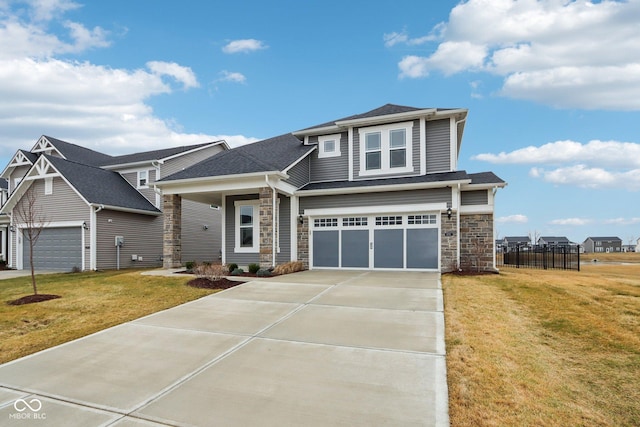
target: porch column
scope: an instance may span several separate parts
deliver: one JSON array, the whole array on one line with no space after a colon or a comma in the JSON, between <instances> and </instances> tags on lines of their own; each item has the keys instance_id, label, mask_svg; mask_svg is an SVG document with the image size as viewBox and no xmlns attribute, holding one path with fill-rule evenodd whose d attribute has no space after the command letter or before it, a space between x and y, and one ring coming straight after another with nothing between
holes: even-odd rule
<instances>
[{"instance_id":1,"label":"porch column","mask_svg":"<svg viewBox=\"0 0 640 427\"><path fill-rule=\"evenodd\" d=\"M273 191L270 187L264 187L259 190L260 209L259 215L260 233L260 242L259 263L261 268L269 268L273 266L273 228L274 224L273 199L274 196Z\"/></svg>"},{"instance_id":2,"label":"porch column","mask_svg":"<svg viewBox=\"0 0 640 427\"><path fill-rule=\"evenodd\" d=\"M163 218L164 222L163 237L163 267L168 269L181 267L181 222L182 200L179 195L163 195Z\"/></svg>"}]
</instances>

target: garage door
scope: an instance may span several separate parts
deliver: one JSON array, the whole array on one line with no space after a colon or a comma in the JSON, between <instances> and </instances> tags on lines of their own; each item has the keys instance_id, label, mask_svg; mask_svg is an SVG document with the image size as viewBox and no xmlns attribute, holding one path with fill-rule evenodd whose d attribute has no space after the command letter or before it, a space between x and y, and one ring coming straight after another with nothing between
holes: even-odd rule
<instances>
[{"instance_id":1,"label":"garage door","mask_svg":"<svg viewBox=\"0 0 640 427\"><path fill-rule=\"evenodd\" d=\"M435 213L419 213L404 215L379 215L312 218L312 268L409 269L422 269L437 270L439 266L439 215Z\"/></svg>"},{"instance_id":2,"label":"garage door","mask_svg":"<svg viewBox=\"0 0 640 427\"><path fill-rule=\"evenodd\" d=\"M34 267L38 270L47 270L70 271L75 267L82 268L82 231L81 227L70 227L68 228L47 228L43 229L36 242L34 249ZM26 231L23 234L23 265L24 269L30 269L29 250L29 244Z\"/></svg>"}]
</instances>

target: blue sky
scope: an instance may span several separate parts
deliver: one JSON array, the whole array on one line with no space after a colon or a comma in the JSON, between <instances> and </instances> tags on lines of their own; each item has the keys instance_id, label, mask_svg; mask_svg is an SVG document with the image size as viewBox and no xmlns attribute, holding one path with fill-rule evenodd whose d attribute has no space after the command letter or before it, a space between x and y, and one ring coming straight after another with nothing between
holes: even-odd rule
<instances>
[{"instance_id":1,"label":"blue sky","mask_svg":"<svg viewBox=\"0 0 640 427\"><path fill-rule=\"evenodd\" d=\"M587 2L583 1L535 0L403 1L375 3L360 1L239 1L233 2L140 0L97 2L61 0L23 1L0 0L0 161L5 165L18 148L29 149L42 133L112 154L225 139L233 146L285 133L393 103L418 107L469 108L459 167L470 172L491 170L510 183L496 198L496 228L499 235L563 235L580 243L588 236L616 235L626 243L640 234L640 0Z\"/></svg>"}]
</instances>

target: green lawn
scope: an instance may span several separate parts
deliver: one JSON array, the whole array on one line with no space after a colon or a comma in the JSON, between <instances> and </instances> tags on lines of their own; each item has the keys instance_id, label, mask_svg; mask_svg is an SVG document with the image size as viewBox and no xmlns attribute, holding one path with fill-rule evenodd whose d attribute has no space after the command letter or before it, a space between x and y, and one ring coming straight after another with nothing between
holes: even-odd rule
<instances>
[{"instance_id":1,"label":"green lawn","mask_svg":"<svg viewBox=\"0 0 640 427\"><path fill-rule=\"evenodd\" d=\"M181 275L170 277L142 276L139 271L122 270L117 271L51 274L37 276L38 292L42 294L57 294L62 298L38 303L19 306L8 305L7 302L32 293L30 276L0 281L0 364L98 331L161 310L201 297L216 291L192 288L185 285L191 276Z\"/></svg>"}]
</instances>

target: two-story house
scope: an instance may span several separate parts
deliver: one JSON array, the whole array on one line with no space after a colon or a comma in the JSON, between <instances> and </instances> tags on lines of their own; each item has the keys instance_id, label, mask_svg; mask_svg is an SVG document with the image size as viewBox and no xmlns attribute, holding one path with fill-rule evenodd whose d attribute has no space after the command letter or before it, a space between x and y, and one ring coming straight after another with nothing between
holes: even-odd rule
<instances>
[{"instance_id":1,"label":"two-story house","mask_svg":"<svg viewBox=\"0 0 640 427\"><path fill-rule=\"evenodd\" d=\"M117 156L108 155L47 136L41 136L31 150L18 150L0 176L6 181L8 197L0 210L0 219L4 224L3 232L8 236L3 248L9 266L18 269L29 268L29 245L25 231L29 227L43 228L34 248L34 265L37 269L66 271L158 266L162 264L163 229L162 198L153 188L154 182L228 149L224 141ZM182 216L183 256L185 260L218 261L221 248L220 226L221 216L217 207L192 201L185 201L180 210L174 213ZM30 198L33 206L31 218L25 217Z\"/></svg>"},{"instance_id":2,"label":"two-story house","mask_svg":"<svg viewBox=\"0 0 640 427\"><path fill-rule=\"evenodd\" d=\"M254 262L266 267L293 260L301 261L310 268L385 269L448 271L467 264L486 270L495 270L493 214L496 190L507 184L491 172L471 173L458 169L458 159L467 116L467 109L417 108L388 104L371 111L318 125L223 152L198 164L157 181L155 185L164 195L165 238L164 267L181 265L181 223L177 213L181 204L189 200L220 206L222 213L222 262L243 265Z\"/></svg>"},{"instance_id":3,"label":"two-story house","mask_svg":"<svg viewBox=\"0 0 640 427\"><path fill-rule=\"evenodd\" d=\"M599 253L622 252L622 240L617 237L588 237L583 243L584 253Z\"/></svg>"}]
</instances>

